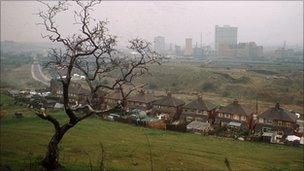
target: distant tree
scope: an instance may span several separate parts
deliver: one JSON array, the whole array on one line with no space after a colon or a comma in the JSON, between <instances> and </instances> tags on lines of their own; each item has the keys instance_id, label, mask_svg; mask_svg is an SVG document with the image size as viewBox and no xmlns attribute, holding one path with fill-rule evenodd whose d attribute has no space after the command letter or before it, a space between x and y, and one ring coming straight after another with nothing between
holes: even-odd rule
<instances>
[{"instance_id":1,"label":"distant tree","mask_svg":"<svg viewBox=\"0 0 304 171\"><path fill-rule=\"evenodd\" d=\"M202 84L201 89L204 91L213 91L217 89L217 87L215 83L211 82L206 82Z\"/></svg>"},{"instance_id":2,"label":"distant tree","mask_svg":"<svg viewBox=\"0 0 304 171\"><path fill-rule=\"evenodd\" d=\"M155 63L160 64L162 57L151 50L150 43L138 38L130 41L129 49L134 53L130 53L126 54L119 51L116 45L117 41L116 37L109 34L106 26L108 21L98 21L91 17L90 13L96 5L102 2L94 0L82 2L78 1L74 2L79 10L74 11L75 26L78 26L80 31L65 37L62 33L61 28L55 22L58 14L69 11L69 6L68 2L58 1L54 6L42 1L40 2L45 5L46 9L37 13L42 20L41 24L46 31L46 35L41 35L53 42L61 44L65 48L52 49L49 53L49 60L46 66L56 72L62 85L64 110L69 119L66 123L62 124L54 117L50 115L44 110L40 110L36 112L37 116L52 123L54 127L54 133L48 144L47 152L41 164L48 169L57 169L60 165L58 160L59 156L58 145L61 141L67 131L84 119L94 115L102 115L112 110L96 110L92 102L98 90L112 90L119 89L122 95L125 99L135 87L132 80L148 72L149 65ZM90 90L90 97L87 105L79 106L71 106L69 93L72 75L74 71L81 72L86 78L86 83ZM111 74L116 76L114 81L110 83L102 81ZM125 89L126 84L134 88L126 92ZM85 110L85 115L80 113Z\"/></svg>"}]
</instances>

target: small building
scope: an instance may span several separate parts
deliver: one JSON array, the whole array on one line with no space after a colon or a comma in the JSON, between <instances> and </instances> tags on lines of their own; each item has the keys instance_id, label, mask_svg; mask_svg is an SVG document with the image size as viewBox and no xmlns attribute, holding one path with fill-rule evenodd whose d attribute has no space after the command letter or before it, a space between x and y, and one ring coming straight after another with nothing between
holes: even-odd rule
<instances>
[{"instance_id":1,"label":"small building","mask_svg":"<svg viewBox=\"0 0 304 171\"><path fill-rule=\"evenodd\" d=\"M297 128L296 120L297 120L296 116L290 112L282 108L281 108L279 103L275 103L277 104L275 106L268 109L259 115L258 114L257 119L256 130L262 131L267 129L269 130L281 132L288 135L292 134Z\"/></svg>"},{"instance_id":2,"label":"small building","mask_svg":"<svg viewBox=\"0 0 304 171\"><path fill-rule=\"evenodd\" d=\"M199 97L195 100L189 103L183 107L183 111L182 118L187 121L185 122L190 122L194 120L201 121L205 121L203 122L210 121L210 123L213 123L214 121L215 111L217 106L211 102L203 99L202 96L197 96Z\"/></svg>"},{"instance_id":3,"label":"small building","mask_svg":"<svg viewBox=\"0 0 304 171\"><path fill-rule=\"evenodd\" d=\"M247 126L247 129L251 124L248 124L253 121L253 114L254 112L240 104L239 103L237 99L235 99L232 103L226 106L222 107L217 111L216 110L216 115L215 122L221 125L226 125L233 121L234 122L238 122L243 124Z\"/></svg>"},{"instance_id":4,"label":"small building","mask_svg":"<svg viewBox=\"0 0 304 171\"><path fill-rule=\"evenodd\" d=\"M128 100L128 105L129 103L130 107L135 108L141 108L148 109L150 108L152 104L156 99L153 95L154 94L149 94L147 93L143 90L142 89L139 93L133 96L131 96Z\"/></svg>"},{"instance_id":5,"label":"small building","mask_svg":"<svg viewBox=\"0 0 304 171\"><path fill-rule=\"evenodd\" d=\"M182 106L185 104L184 101L180 100L181 99L174 98L170 92L168 92L167 95L153 102L152 103L154 107L155 108L162 113L168 114L171 120L174 121L179 120L179 118L182 112Z\"/></svg>"},{"instance_id":6,"label":"small building","mask_svg":"<svg viewBox=\"0 0 304 171\"><path fill-rule=\"evenodd\" d=\"M115 90L115 91L111 93L106 95L105 97L105 101L107 104L108 105L112 107L118 105L116 104L123 102L121 101L125 101L125 106L126 104L126 100L128 99L123 100L123 97L121 91L118 89Z\"/></svg>"},{"instance_id":7,"label":"small building","mask_svg":"<svg viewBox=\"0 0 304 171\"><path fill-rule=\"evenodd\" d=\"M278 143L280 139L282 136L277 134L277 132L263 132L261 136L261 140L264 142L271 143Z\"/></svg>"},{"instance_id":8,"label":"small building","mask_svg":"<svg viewBox=\"0 0 304 171\"><path fill-rule=\"evenodd\" d=\"M211 123L205 122L197 121L193 121L186 126L187 130L188 131L196 133L208 132L211 129L210 124Z\"/></svg>"}]
</instances>

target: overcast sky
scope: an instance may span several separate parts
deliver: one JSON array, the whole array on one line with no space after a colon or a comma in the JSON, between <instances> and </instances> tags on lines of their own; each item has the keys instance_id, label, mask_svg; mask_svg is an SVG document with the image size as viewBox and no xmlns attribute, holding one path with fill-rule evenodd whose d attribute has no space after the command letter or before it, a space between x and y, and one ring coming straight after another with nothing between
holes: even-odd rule
<instances>
[{"instance_id":1,"label":"overcast sky","mask_svg":"<svg viewBox=\"0 0 304 171\"><path fill-rule=\"evenodd\" d=\"M186 37L193 37L193 43L200 42L200 34L202 31L203 39L203 44L214 44L214 29L215 25L229 25L238 27L238 42L243 42L254 41L261 45L267 46L274 45L283 45L284 40L289 45L297 45L302 46L303 42L303 1L270 1L266 2L258 1L237 1L223 2L217 1L213 2L203 1L192 1L188 2L172 1L160 1L156 2L150 1L130 1L126 2L112 1L106 1L94 10L94 16L99 19L103 19L107 18L110 22L109 27L111 33L118 36L123 45L129 39L136 37L142 37L152 42L153 37L160 35L166 37L166 43L175 43L183 46ZM1 1L1 40L26 41L32 41L37 42L48 41L41 38L42 28L36 24L40 19L35 15L42 7L37 1ZM72 29L74 20L71 15L60 16L58 23L65 34L68 34Z\"/></svg>"}]
</instances>

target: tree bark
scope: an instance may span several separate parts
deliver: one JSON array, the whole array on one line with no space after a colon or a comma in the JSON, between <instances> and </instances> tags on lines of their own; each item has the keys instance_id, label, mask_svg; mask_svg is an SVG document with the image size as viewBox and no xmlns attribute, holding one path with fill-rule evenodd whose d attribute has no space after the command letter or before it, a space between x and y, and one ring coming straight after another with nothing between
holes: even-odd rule
<instances>
[{"instance_id":1,"label":"tree bark","mask_svg":"<svg viewBox=\"0 0 304 171\"><path fill-rule=\"evenodd\" d=\"M65 133L72 127L73 127L72 125L68 126L65 125L59 129L55 130L55 132L50 141L48 145L47 153L46 153L45 157L42 161L41 163L44 168L50 169L52 170L60 168L61 166L59 163L59 152L58 145L61 141Z\"/></svg>"}]
</instances>

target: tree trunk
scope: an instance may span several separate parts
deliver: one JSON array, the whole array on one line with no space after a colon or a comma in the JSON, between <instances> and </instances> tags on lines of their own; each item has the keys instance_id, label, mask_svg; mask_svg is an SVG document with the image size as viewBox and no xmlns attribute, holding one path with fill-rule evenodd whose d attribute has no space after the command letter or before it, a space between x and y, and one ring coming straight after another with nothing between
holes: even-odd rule
<instances>
[{"instance_id":1,"label":"tree trunk","mask_svg":"<svg viewBox=\"0 0 304 171\"><path fill-rule=\"evenodd\" d=\"M42 161L41 163L44 168L51 169L51 170L59 168L61 166L59 163L59 152L58 145L61 141L63 137L67 130L68 130L72 127L61 127L60 129L56 130L48 145L48 147L46 155Z\"/></svg>"}]
</instances>

